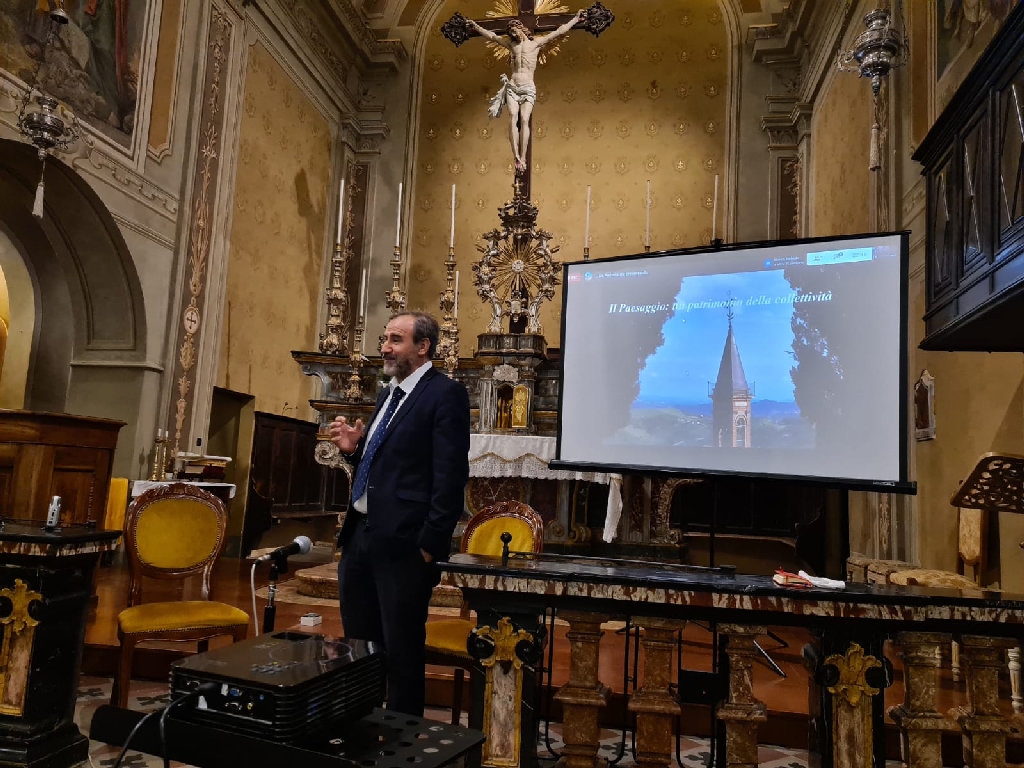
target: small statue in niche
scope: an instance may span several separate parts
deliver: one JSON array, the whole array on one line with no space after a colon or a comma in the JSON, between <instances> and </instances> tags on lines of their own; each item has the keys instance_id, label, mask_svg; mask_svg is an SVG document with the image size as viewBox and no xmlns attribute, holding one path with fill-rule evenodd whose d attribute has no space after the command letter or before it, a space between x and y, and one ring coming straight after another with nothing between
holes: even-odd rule
<instances>
[{"instance_id":1,"label":"small statue in niche","mask_svg":"<svg viewBox=\"0 0 1024 768\"><path fill-rule=\"evenodd\" d=\"M512 401L511 426L514 429L525 429L528 425L529 395L526 385L519 384L514 388Z\"/></svg>"},{"instance_id":2,"label":"small statue in niche","mask_svg":"<svg viewBox=\"0 0 1024 768\"><path fill-rule=\"evenodd\" d=\"M916 441L923 441L935 439L936 435L936 427L934 405L934 378L924 369L914 387L914 415L915 437Z\"/></svg>"},{"instance_id":3,"label":"small statue in niche","mask_svg":"<svg viewBox=\"0 0 1024 768\"><path fill-rule=\"evenodd\" d=\"M500 429L507 430L512 428L513 398L513 390L511 386L506 385L498 388L496 401L495 405L496 409L495 428Z\"/></svg>"}]
</instances>

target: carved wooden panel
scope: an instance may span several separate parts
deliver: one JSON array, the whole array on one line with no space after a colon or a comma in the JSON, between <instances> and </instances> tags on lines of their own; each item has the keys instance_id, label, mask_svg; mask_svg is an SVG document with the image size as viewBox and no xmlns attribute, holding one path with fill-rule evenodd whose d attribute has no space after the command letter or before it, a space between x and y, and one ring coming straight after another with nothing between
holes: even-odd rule
<instances>
[{"instance_id":1,"label":"carved wooden panel","mask_svg":"<svg viewBox=\"0 0 1024 768\"><path fill-rule=\"evenodd\" d=\"M999 245L1002 246L1008 235L1020 231L1020 226L1024 220L1024 72L1020 72L999 97L999 130L998 134L999 170Z\"/></svg>"},{"instance_id":2,"label":"carved wooden panel","mask_svg":"<svg viewBox=\"0 0 1024 768\"><path fill-rule=\"evenodd\" d=\"M939 298L954 286L954 252L955 246L953 208L951 202L950 188L952 164L952 157L948 155L932 176L929 194L929 227L932 244L929 277L930 296L933 300Z\"/></svg>"},{"instance_id":3,"label":"carved wooden panel","mask_svg":"<svg viewBox=\"0 0 1024 768\"><path fill-rule=\"evenodd\" d=\"M988 122L985 115L981 115L965 132L962 148L961 185L961 212L959 224L960 275L965 276L985 261L986 244L982 235L982 223L989 208L986 199L987 181L990 176L985 160L986 141ZM990 234L986 226L986 235Z\"/></svg>"}]
</instances>

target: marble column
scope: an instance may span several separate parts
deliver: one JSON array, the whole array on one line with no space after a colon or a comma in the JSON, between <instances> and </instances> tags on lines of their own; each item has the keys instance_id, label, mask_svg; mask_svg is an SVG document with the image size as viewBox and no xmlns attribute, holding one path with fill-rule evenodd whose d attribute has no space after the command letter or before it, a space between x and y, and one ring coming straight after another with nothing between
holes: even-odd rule
<instances>
[{"instance_id":1,"label":"marble column","mask_svg":"<svg viewBox=\"0 0 1024 768\"><path fill-rule=\"evenodd\" d=\"M607 704L610 690L598 680L599 646L602 635L601 624L604 617L595 614L570 611L559 611L558 617L567 621L570 627L567 637L570 644L570 665L568 681L553 698L561 703L563 711L563 739L565 746L560 764L566 768L599 768L598 753L600 738L599 710Z\"/></svg>"},{"instance_id":2,"label":"marble column","mask_svg":"<svg viewBox=\"0 0 1024 768\"><path fill-rule=\"evenodd\" d=\"M1010 673L1011 693L1012 709L1016 714L1024 713L1024 695L1022 695L1022 685L1021 646L1015 646L1008 650L1008 664Z\"/></svg>"},{"instance_id":3,"label":"marble column","mask_svg":"<svg viewBox=\"0 0 1024 768\"><path fill-rule=\"evenodd\" d=\"M674 741L674 723L681 711L677 697L670 693L669 685L674 676L673 657L676 647L676 635L684 626L685 622L643 617L633 619L642 632L641 640L644 656L643 685L630 700L628 709L637 715L636 745L636 765L654 768L667 768L673 759Z\"/></svg>"},{"instance_id":4,"label":"marble column","mask_svg":"<svg viewBox=\"0 0 1024 768\"><path fill-rule=\"evenodd\" d=\"M950 635L938 633L906 632L898 637L902 648L900 656L903 661L905 686L905 702L889 709L889 715L900 728L902 756L906 768L942 768L941 739L944 731L957 731L956 724L938 712L936 702L943 648L948 647L952 639Z\"/></svg>"},{"instance_id":5,"label":"marble column","mask_svg":"<svg viewBox=\"0 0 1024 768\"><path fill-rule=\"evenodd\" d=\"M753 692L753 664L759 654L755 644L756 638L766 632L766 627L729 624L721 624L718 631L727 638L725 652L728 661L729 681L728 700L717 705L716 717L725 723L726 739L725 753L726 765L730 768L756 768L758 761L758 745L757 736L758 724L767 720L766 706L755 698Z\"/></svg>"},{"instance_id":6,"label":"marble column","mask_svg":"<svg viewBox=\"0 0 1024 768\"><path fill-rule=\"evenodd\" d=\"M967 768L1003 768L1006 764L1006 736L1013 730L1010 721L1003 717L999 708L999 677L1004 661L1005 650L1016 645L1011 639L976 636L963 636L961 640L961 654L966 674L966 686L967 700L966 706L956 708L950 713L960 725L963 735L964 762Z\"/></svg>"}]
</instances>

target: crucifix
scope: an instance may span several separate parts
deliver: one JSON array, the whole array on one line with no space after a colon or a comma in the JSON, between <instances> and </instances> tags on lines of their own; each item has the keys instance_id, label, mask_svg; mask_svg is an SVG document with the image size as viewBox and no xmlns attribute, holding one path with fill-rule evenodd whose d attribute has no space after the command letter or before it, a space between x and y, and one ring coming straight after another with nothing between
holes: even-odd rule
<instances>
[{"instance_id":1,"label":"crucifix","mask_svg":"<svg viewBox=\"0 0 1024 768\"><path fill-rule=\"evenodd\" d=\"M511 77L502 73L500 89L491 100L489 111L492 117L498 117L503 108L509 110L510 124L509 133L515 167L515 195L529 201L531 190L532 141L530 134L530 123L537 93L534 76L543 49L557 42L574 28L585 30L598 37L612 22L615 16L598 0L588 9L572 14L542 12L547 0L518 0L519 13L515 15L497 16L477 21L466 18L457 12L441 29L443 35L458 47L472 36L480 36L509 50L512 72Z\"/></svg>"}]
</instances>

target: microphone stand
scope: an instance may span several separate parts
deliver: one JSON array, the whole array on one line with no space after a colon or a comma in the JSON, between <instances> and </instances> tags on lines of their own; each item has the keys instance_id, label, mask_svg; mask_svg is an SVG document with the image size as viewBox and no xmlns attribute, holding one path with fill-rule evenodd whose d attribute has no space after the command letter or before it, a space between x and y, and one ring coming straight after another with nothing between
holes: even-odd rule
<instances>
[{"instance_id":1,"label":"microphone stand","mask_svg":"<svg viewBox=\"0 0 1024 768\"><path fill-rule=\"evenodd\" d=\"M288 573L287 562L287 558L283 556L276 556L271 558L271 564L268 587L268 602L264 610L261 634L267 634L274 631L274 627L276 615L275 599L277 587L277 582L280 575Z\"/></svg>"}]
</instances>

